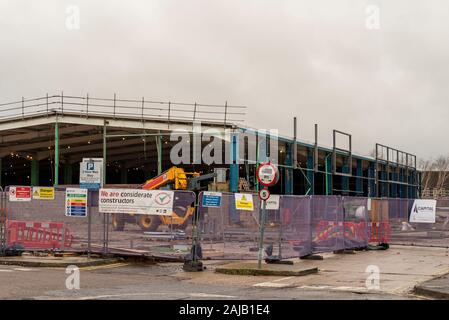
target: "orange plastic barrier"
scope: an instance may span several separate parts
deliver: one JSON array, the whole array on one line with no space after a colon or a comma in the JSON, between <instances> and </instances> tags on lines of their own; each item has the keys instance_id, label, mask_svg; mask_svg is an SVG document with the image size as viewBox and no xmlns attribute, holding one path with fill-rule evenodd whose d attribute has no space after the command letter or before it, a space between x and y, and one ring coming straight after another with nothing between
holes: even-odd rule
<instances>
[{"instance_id":1,"label":"orange plastic barrier","mask_svg":"<svg viewBox=\"0 0 449 320\"><path fill-rule=\"evenodd\" d=\"M6 224L7 236L7 245L11 246L18 243L27 249L61 249L63 237L63 231L64 233L64 247L67 248L71 247L73 238L68 228L64 226L64 223L58 222L21 221L15 220L8 220Z\"/></svg>"}]
</instances>

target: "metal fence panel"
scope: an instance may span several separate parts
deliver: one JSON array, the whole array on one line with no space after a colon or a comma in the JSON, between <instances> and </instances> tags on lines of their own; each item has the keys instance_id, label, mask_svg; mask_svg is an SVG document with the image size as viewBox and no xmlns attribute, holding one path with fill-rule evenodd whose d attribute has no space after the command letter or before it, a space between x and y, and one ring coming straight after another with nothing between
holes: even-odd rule
<instances>
[{"instance_id":1,"label":"metal fence panel","mask_svg":"<svg viewBox=\"0 0 449 320\"><path fill-rule=\"evenodd\" d=\"M344 243L345 249L360 248L366 247L369 242L370 235L368 210L367 209L368 199L361 197L342 197L342 203L344 211Z\"/></svg>"},{"instance_id":2,"label":"metal fence panel","mask_svg":"<svg viewBox=\"0 0 449 320\"><path fill-rule=\"evenodd\" d=\"M39 249L76 249L87 250L89 230L88 217L70 217L65 215L66 202L66 188L55 188L55 196L54 200L45 200L33 199L30 201L10 201L8 195L6 201L6 212L8 221L7 228L8 245L12 245L12 242L22 243L26 248ZM87 199L93 204L88 213L91 217L91 242L93 246L101 246L103 241L102 236L103 223L102 216L98 212L98 205L94 206L98 201L98 192L90 192ZM48 241L53 236L53 243ZM9 187L7 187L5 192L9 192Z\"/></svg>"},{"instance_id":3,"label":"metal fence panel","mask_svg":"<svg viewBox=\"0 0 449 320\"><path fill-rule=\"evenodd\" d=\"M258 252L259 228L259 200L256 194L248 194L253 200L253 210L244 210L236 209L235 197L233 193L222 193L221 202L220 207L211 207L203 206L203 201L204 193L199 193L199 228L203 250L203 255L210 258L221 259L257 259ZM276 238L279 234L272 228L267 228L266 232L265 241L269 242Z\"/></svg>"},{"instance_id":4,"label":"metal fence panel","mask_svg":"<svg viewBox=\"0 0 449 320\"><path fill-rule=\"evenodd\" d=\"M105 216L108 228L106 234L109 250L114 251L125 250L129 252L154 254L172 256L184 256L190 251L190 247L192 243L192 220L195 208L196 198L196 194L191 191L176 190L174 193L174 203L173 214L170 216L146 215L128 215L100 214Z\"/></svg>"},{"instance_id":5,"label":"metal fence panel","mask_svg":"<svg viewBox=\"0 0 449 320\"><path fill-rule=\"evenodd\" d=\"M343 228L344 222L344 218L342 200L341 196L322 196L318 195L316 196L312 196L311 210L312 210L311 224L312 236L312 252L315 253L330 252L344 249L345 245Z\"/></svg>"},{"instance_id":6,"label":"metal fence panel","mask_svg":"<svg viewBox=\"0 0 449 320\"><path fill-rule=\"evenodd\" d=\"M309 196L290 196L286 195L280 197L280 218L282 219L281 226L282 224L281 232L282 258L302 257L312 253L312 249L311 242L312 238L311 219L311 206L312 198Z\"/></svg>"}]
</instances>

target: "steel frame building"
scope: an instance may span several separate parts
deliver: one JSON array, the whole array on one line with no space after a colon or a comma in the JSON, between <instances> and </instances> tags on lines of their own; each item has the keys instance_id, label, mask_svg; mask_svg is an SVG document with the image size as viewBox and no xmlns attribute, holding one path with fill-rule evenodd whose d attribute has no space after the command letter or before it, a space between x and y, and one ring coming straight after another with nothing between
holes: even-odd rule
<instances>
[{"instance_id":1,"label":"steel frame building","mask_svg":"<svg viewBox=\"0 0 449 320\"><path fill-rule=\"evenodd\" d=\"M270 159L257 153L256 159L240 158L239 147L239 136L243 134L258 135L258 132L240 124L246 109L242 106L182 103L141 99L118 99L116 95L110 98L100 98L87 96L71 96L62 94L26 99L0 104L0 185L72 185L77 183L78 164L83 157L102 157L106 159L105 182L109 184L138 184L170 167L169 154L174 142L168 139L170 132L177 129L192 133L193 124L199 120L204 130L212 128L223 131L227 130L231 132L228 148L231 152L231 162L225 166L229 169L229 188L231 192L239 191L239 178L246 178L252 191L259 188L255 178L256 164ZM333 130L333 147L322 146L318 142L318 126L315 124L315 143L311 144L298 140L296 134L296 121L293 137L278 137L278 155L281 180L271 191L284 194L318 194L329 195L336 194L356 196L414 198L420 197L420 173L416 167L416 156L381 144L376 144L374 157L358 155L352 152L352 136L342 131ZM220 165L191 164L187 166L190 170L207 172ZM336 143L338 137L346 139L347 146L343 148Z\"/></svg>"}]
</instances>

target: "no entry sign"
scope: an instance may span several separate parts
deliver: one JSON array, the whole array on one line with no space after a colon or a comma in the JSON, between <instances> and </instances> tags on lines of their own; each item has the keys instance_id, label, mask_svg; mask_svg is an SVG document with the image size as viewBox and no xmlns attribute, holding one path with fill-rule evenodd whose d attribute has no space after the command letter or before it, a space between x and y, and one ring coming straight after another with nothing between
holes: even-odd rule
<instances>
[{"instance_id":1,"label":"no entry sign","mask_svg":"<svg viewBox=\"0 0 449 320\"><path fill-rule=\"evenodd\" d=\"M265 163L263 163L258 166L256 173L257 178L260 184L266 187L272 186L277 183L279 177L279 173L277 167L273 164L269 162Z\"/></svg>"}]
</instances>

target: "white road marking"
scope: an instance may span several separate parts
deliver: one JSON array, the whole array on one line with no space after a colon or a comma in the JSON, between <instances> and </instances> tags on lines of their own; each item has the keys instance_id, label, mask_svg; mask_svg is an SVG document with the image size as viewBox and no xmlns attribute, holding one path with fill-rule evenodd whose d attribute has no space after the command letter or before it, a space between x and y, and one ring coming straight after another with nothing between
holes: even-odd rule
<instances>
[{"instance_id":1,"label":"white road marking","mask_svg":"<svg viewBox=\"0 0 449 320\"><path fill-rule=\"evenodd\" d=\"M334 290L339 291L358 292L367 292L371 291L369 290L365 287L358 287L342 286L338 286L320 285L303 285L305 286L300 286L296 288L303 289L323 290Z\"/></svg>"},{"instance_id":2,"label":"white road marking","mask_svg":"<svg viewBox=\"0 0 449 320\"><path fill-rule=\"evenodd\" d=\"M0 272L13 272L13 270L5 269L0 269Z\"/></svg>"},{"instance_id":3,"label":"white road marking","mask_svg":"<svg viewBox=\"0 0 449 320\"><path fill-rule=\"evenodd\" d=\"M288 287L293 285L289 283L279 283L282 281L291 279L294 277L284 277L286 278L277 279L269 282L265 282L259 283L252 285L255 287L264 287L279 288Z\"/></svg>"},{"instance_id":4,"label":"white road marking","mask_svg":"<svg viewBox=\"0 0 449 320\"><path fill-rule=\"evenodd\" d=\"M225 295L216 294L200 293L191 293L190 296L195 297L212 298L234 298L237 296Z\"/></svg>"},{"instance_id":5,"label":"white road marking","mask_svg":"<svg viewBox=\"0 0 449 320\"><path fill-rule=\"evenodd\" d=\"M23 271L28 272L29 271L33 271L33 269L27 268L14 268L15 271Z\"/></svg>"}]
</instances>

